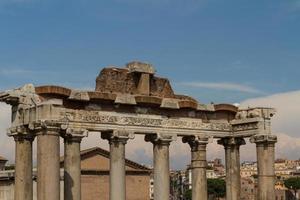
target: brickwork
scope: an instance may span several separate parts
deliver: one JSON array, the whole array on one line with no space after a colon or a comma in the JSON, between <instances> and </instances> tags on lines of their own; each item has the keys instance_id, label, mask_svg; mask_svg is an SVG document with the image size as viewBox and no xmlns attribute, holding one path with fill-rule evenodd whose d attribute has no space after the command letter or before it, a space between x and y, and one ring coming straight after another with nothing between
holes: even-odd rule
<instances>
[{"instance_id":1,"label":"brickwork","mask_svg":"<svg viewBox=\"0 0 300 200\"><path fill-rule=\"evenodd\" d=\"M89 150L82 151L81 158L81 165L82 171L81 180L82 196L82 200L109 200L109 155L106 151L99 148L93 148ZM150 199L150 193L149 189L150 185L150 175L144 167L138 164L128 160L126 160L126 200L146 200Z\"/></svg>"}]
</instances>

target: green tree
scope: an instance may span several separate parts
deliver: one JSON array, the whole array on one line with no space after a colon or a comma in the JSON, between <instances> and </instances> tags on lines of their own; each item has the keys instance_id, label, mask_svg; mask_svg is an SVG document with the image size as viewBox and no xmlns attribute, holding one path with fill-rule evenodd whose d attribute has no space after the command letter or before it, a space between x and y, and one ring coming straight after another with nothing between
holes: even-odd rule
<instances>
[{"instance_id":1,"label":"green tree","mask_svg":"<svg viewBox=\"0 0 300 200\"><path fill-rule=\"evenodd\" d=\"M298 177L291 177L293 178L289 178L285 180L284 181L284 185L289 189L293 190L295 194L295 198L296 196L297 190L299 190L300 188L300 178Z\"/></svg>"},{"instance_id":2,"label":"green tree","mask_svg":"<svg viewBox=\"0 0 300 200\"><path fill-rule=\"evenodd\" d=\"M208 185L207 183L208 189L208 195L212 195L216 197L216 198L225 197L226 191L226 184L224 180L222 179L208 179L207 181Z\"/></svg>"},{"instance_id":3,"label":"green tree","mask_svg":"<svg viewBox=\"0 0 300 200\"><path fill-rule=\"evenodd\" d=\"M207 182L208 191L208 195L211 195L218 199L222 197L225 197L226 191L226 185L224 180L220 179L208 179ZM190 189L185 192L184 197L185 200L192 200L192 189L191 191Z\"/></svg>"},{"instance_id":4,"label":"green tree","mask_svg":"<svg viewBox=\"0 0 300 200\"><path fill-rule=\"evenodd\" d=\"M184 195L184 199L187 200L192 200L192 190L190 189L186 191Z\"/></svg>"}]
</instances>

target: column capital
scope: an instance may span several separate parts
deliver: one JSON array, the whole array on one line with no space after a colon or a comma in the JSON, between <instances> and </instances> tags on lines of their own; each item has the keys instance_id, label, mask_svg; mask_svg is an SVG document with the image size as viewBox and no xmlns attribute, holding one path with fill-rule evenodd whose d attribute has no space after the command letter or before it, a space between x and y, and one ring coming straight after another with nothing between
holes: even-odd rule
<instances>
[{"instance_id":1,"label":"column capital","mask_svg":"<svg viewBox=\"0 0 300 200\"><path fill-rule=\"evenodd\" d=\"M14 140L17 141L21 141L25 139L27 140L31 140L33 141L35 136L29 128L25 126L22 125L20 126L9 128L7 132L8 132L7 135L11 137L14 137Z\"/></svg>"},{"instance_id":2,"label":"column capital","mask_svg":"<svg viewBox=\"0 0 300 200\"><path fill-rule=\"evenodd\" d=\"M223 138L219 140L218 139L218 144L223 145L226 149L226 147L237 146L245 145L246 143L244 139L245 138L238 137L234 138L234 137L230 138Z\"/></svg>"},{"instance_id":3,"label":"column capital","mask_svg":"<svg viewBox=\"0 0 300 200\"><path fill-rule=\"evenodd\" d=\"M210 137L194 136L186 136L182 137L182 139L183 144L184 143L188 143L190 146L192 150L197 150L199 146L204 146L206 149L206 146L207 144L212 142L212 138Z\"/></svg>"},{"instance_id":4,"label":"column capital","mask_svg":"<svg viewBox=\"0 0 300 200\"><path fill-rule=\"evenodd\" d=\"M250 140L251 143L262 144L275 144L277 141L277 136L275 135L255 135L251 137Z\"/></svg>"},{"instance_id":5,"label":"column capital","mask_svg":"<svg viewBox=\"0 0 300 200\"><path fill-rule=\"evenodd\" d=\"M128 139L134 139L134 137L135 137L133 132L128 131L120 129L121 130L116 130L102 131L101 134L101 138L109 141L110 145L112 143L121 143L126 144Z\"/></svg>"},{"instance_id":6,"label":"column capital","mask_svg":"<svg viewBox=\"0 0 300 200\"><path fill-rule=\"evenodd\" d=\"M45 135L43 134L52 135L59 135L62 129L61 126L61 124L56 121L50 120L39 120L35 122L29 124L28 127L31 131L35 132L36 135Z\"/></svg>"},{"instance_id":7,"label":"column capital","mask_svg":"<svg viewBox=\"0 0 300 200\"><path fill-rule=\"evenodd\" d=\"M81 142L81 141L83 137L87 137L88 135L88 130L84 129L76 128L67 128L64 132L63 130L61 136L66 140L64 141L71 142Z\"/></svg>"},{"instance_id":8,"label":"column capital","mask_svg":"<svg viewBox=\"0 0 300 200\"><path fill-rule=\"evenodd\" d=\"M177 139L177 135L169 134L162 134L159 133L155 134L151 134L145 135L145 140L146 142L150 142L154 144L169 145L171 142L176 140Z\"/></svg>"}]
</instances>

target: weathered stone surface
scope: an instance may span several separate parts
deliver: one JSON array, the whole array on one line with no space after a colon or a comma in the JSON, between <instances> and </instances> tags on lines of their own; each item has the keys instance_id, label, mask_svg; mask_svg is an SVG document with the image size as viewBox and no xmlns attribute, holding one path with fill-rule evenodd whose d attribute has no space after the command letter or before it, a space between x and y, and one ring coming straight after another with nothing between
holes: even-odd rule
<instances>
[{"instance_id":1,"label":"weathered stone surface","mask_svg":"<svg viewBox=\"0 0 300 200\"><path fill-rule=\"evenodd\" d=\"M72 90L70 95L69 98L69 99L76 100L85 101L89 101L90 99L89 95L87 91L84 91Z\"/></svg>"},{"instance_id":2,"label":"weathered stone surface","mask_svg":"<svg viewBox=\"0 0 300 200\"><path fill-rule=\"evenodd\" d=\"M135 94L139 94L138 86L141 75L140 73L130 73L129 69L113 68L104 68L100 73L96 80L96 91L100 92L111 93L122 93ZM170 84L168 80L164 78L154 77L156 76L151 76L150 79L150 89L149 87L151 97L152 96L164 97L175 98L174 93Z\"/></svg>"},{"instance_id":3,"label":"weathered stone surface","mask_svg":"<svg viewBox=\"0 0 300 200\"><path fill-rule=\"evenodd\" d=\"M151 64L147 63L145 63L137 61L134 61L129 63L125 66L129 69L130 72L137 72L144 73L153 74L155 73L155 69L154 68Z\"/></svg>"},{"instance_id":4,"label":"weathered stone surface","mask_svg":"<svg viewBox=\"0 0 300 200\"><path fill-rule=\"evenodd\" d=\"M162 101L162 103L160 107L163 108L177 109L181 108L179 106L179 101L178 99L168 98L164 98Z\"/></svg>"},{"instance_id":5,"label":"weathered stone surface","mask_svg":"<svg viewBox=\"0 0 300 200\"><path fill-rule=\"evenodd\" d=\"M118 94L116 98L115 103L120 104L125 104L136 105L135 97L133 95L127 94Z\"/></svg>"}]
</instances>

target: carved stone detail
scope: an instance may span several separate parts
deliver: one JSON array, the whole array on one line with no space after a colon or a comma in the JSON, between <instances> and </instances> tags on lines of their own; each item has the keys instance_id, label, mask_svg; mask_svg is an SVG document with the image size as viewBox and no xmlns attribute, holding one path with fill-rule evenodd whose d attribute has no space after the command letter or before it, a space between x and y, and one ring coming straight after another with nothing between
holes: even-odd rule
<instances>
[{"instance_id":1,"label":"carved stone detail","mask_svg":"<svg viewBox=\"0 0 300 200\"><path fill-rule=\"evenodd\" d=\"M145 140L146 142L150 142L154 144L169 145L172 141L176 141L177 137L176 135L166 134L163 135L158 133L156 134L150 134L145 136Z\"/></svg>"},{"instance_id":2,"label":"carved stone detail","mask_svg":"<svg viewBox=\"0 0 300 200\"><path fill-rule=\"evenodd\" d=\"M8 128L8 132L7 135L13 137L14 137L15 142L16 141L21 141L25 139L28 140L33 141L35 137L34 133L31 131L30 131L28 127L24 126L16 126L18 127L13 127L9 129Z\"/></svg>"},{"instance_id":3,"label":"carved stone detail","mask_svg":"<svg viewBox=\"0 0 300 200\"><path fill-rule=\"evenodd\" d=\"M250 142L253 143L266 143L275 144L277 141L277 136L275 135L254 135L256 136L252 136L250 139Z\"/></svg>"},{"instance_id":4,"label":"carved stone detail","mask_svg":"<svg viewBox=\"0 0 300 200\"><path fill-rule=\"evenodd\" d=\"M182 139L183 144L184 143L188 143L191 148L192 151L197 151L199 147L199 146L203 146L203 148L207 148L206 147L207 144L212 142L212 137L208 137L194 136L186 136L182 137Z\"/></svg>"},{"instance_id":5,"label":"carved stone detail","mask_svg":"<svg viewBox=\"0 0 300 200\"><path fill-rule=\"evenodd\" d=\"M89 94L88 96L88 92L84 91L72 90L70 95L69 98L70 99L74 100L89 101L90 99Z\"/></svg>"},{"instance_id":6,"label":"carved stone detail","mask_svg":"<svg viewBox=\"0 0 300 200\"><path fill-rule=\"evenodd\" d=\"M35 92L35 87L31 84L27 84L22 87L17 89L10 90L5 92L1 92L0 95L0 102L2 101L14 106L17 105L20 107L24 108L29 107L36 105L37 105L41 102L38 95Z\"/></svg>"},{"instance_id":7,"label":"carved stone detail","mask_svg":"<svg viewBox=\"0 0 300 200\"><path fill-rule=\"evenodd\" d=\"M78 121L82 122L110 124L129 125L142 126L155 127L178 128L185 129L183 128L192 129L204 129L211 130L230 131L230 125L227 123L205 123L200 119L181 118L181 119L164 118L155 116L139 114L138 116L134 115L122 115L111 112L111 113L104 112L86 111L80 111L76 112L70 111L65 112L60 112L60 119L67 119L70 121Z\"/></svg>"},{"instance_id":8,"label":"carved stone detail","mask_svg":"<svg viewBox=\"0 0 300 200\"><path fill-rule=\"evenodd\" d=\"M276 110L272 108L248 108L250 109L240 110L236 115L236 119L256 118L260 118L269 119L275 115Z\"/></svg>"},{"instance_id":9,"label":"carved stone detail","mask_svg":"<svg viewBox=\"0 0 300 200\"><path fill-rule=\"evenodd\" d=\"M39 120L39 121L32 123L31 122L28 126L28 128L32 131L37 135L42 134L54 135L58 135L60 134L62 129L61 130L61 125L58 121L46 120Z\"/></svg>"},{"instance_id":10,"label":"carved stone detail","mask_svg":"<svg viewBox=\"0 0 300 200\"><path fill-rule=\"evenodd\" d=\"M235 146L239 146L244 145L246 144L244 139L242 138L224 138L220 140L218 140L218 144L223 145L226 149L226 147Z\"/></svg>"},{"instance_id":11,"label":"carved stone detail","mask_svg":"<svg viewBox=\"0 0 300 200\"><path fill-rule=\"evenodd\" d=\"M134 133L126 131L127 130L114 130L112 131L105 131L101 132L101 138L109 141L109 143L121 143L126 144L128 139L134 139Z\"/></svg>"}]
</instances>

